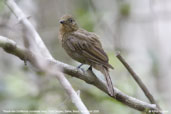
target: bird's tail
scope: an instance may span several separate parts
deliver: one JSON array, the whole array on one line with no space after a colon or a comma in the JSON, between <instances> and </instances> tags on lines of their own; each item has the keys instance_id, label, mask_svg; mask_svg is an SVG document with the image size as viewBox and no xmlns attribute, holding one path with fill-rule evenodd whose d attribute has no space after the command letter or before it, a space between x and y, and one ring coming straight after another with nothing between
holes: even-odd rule
<instances>
[{"instance_id":1,"label":"bird's tail","mask_svg":"<svg viewBox=\"0 0 171 114\"><path fill-rule=\"evenodd\" d=\"M104 74L107 84L107 89L109 93L109 95L114 96L114 90L111 78L110 77L109 73L107 68L103 68L103 72L102 73Z\"/></svg>"}]
</instances>

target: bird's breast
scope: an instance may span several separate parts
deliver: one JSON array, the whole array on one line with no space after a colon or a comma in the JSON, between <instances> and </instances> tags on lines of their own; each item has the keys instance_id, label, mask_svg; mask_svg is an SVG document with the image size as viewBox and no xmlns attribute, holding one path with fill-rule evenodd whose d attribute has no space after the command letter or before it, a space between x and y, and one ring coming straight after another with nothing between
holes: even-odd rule
<instances>
[{"instance_id":1,"label":"bird's breast","mask_svg":"<svg viewBox=\"0 0 171 114\"><path fill-rule=\"evenodd\" d=\"M85 63L87 63L85 58L82 56L81 51L79 51L75 49L74 49L70 46L68 46L70 45L66 43L69 43L69 39L65 38L63 38L62 42L62 46L68 55L73 59L81 63L87 64ZM71 43L71 45L72 45L72 44Z\"/></svg>"}]
</instances>

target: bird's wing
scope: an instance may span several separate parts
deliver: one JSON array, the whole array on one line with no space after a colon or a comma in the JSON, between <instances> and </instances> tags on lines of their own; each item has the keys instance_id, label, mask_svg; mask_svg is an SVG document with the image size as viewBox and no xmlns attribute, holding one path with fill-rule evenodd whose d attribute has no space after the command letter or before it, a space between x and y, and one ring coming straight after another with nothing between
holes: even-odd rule
<instances>
[{"instance_id":1,"label":"bird's wing","mask_svg":"<svg viewBox=\"0 0 171 114\"><path fill-rule=\"evenodd\" d=\"M112 68L112 67L108 62L108 57L104 51L100 42L98 39L98 38L95 34L87 32L87 31L82 32L78 31L79 32L75 32L70 35L69 36L68 41L67 39L66 43L70 49L74 50L72 51L76 51L81 54L83 55L81 56L83 56L90 61L95 63L104 65L104 66Z\"/></svg>"}]
</instances>

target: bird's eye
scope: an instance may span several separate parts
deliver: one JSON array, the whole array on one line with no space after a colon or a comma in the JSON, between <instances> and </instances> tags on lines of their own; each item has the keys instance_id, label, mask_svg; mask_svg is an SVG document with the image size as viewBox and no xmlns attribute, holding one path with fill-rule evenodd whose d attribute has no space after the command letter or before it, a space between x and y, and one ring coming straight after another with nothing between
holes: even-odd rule
<instances>
[{"instance_id":1,"label":"bird's eye","mask_svg":"<svg viewBox=\"0 0 171 114\"><path fill-rule=\"evenodd\" d=\"M71 24L73 21L73 19L69 18L68 20Z\"/></svg>"}]
</instances>

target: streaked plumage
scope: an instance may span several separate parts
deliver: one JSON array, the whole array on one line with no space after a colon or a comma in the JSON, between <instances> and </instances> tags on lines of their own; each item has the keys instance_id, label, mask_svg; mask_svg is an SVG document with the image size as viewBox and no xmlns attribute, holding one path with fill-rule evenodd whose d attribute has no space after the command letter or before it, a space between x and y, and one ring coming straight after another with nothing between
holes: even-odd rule
<instances>
[{"instance_id":1,"label":"streaked plumage","mask_svg":"<svg viewBox=\"0 0 171 114\"><path fill-rule=\"evenodd\" d=\"M113 69L113 68L108 62L108 57L106 53L105 53L99 40L97 35L91 32L89 32L83 29L80 29L75 21L72 16L70 16L66 15L61 18L60 23L61 23L59 33L60 36L59 36L62 42L62 45L65 50L69 56L75 60L81 62L79 63L87 64L92 66L96 69L102 72L105 76L107 82L107 86L109 94L112 96L114 95L114 91L112 82L109 75L108 70L109 68Z\"/></svg>"}]
</instances>

